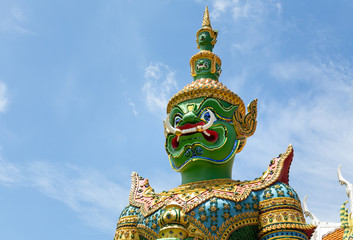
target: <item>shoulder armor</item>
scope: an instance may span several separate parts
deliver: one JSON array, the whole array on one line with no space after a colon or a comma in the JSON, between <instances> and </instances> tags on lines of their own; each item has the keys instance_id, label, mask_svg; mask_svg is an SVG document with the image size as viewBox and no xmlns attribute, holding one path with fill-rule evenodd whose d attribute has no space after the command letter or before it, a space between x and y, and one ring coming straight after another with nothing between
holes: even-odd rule
<instances>
[{"instance_id":1,"label":"shoulder armor","mask_svg":"<svg viewBox=\"0 0 353 240\"><path fill-rule=\"evenodd\" d=\"M129 201L130 205L140 208L142 215L146 216L150 214L163 207L165 203L160 200L164 200L165 199L161 199L158 195L160 194L155 194L154 190L149 184L149 180L139 176L136 172L132 172L131 177L132 183L129 197Z\"/></svg>"},{"instance_id":2,"label":"shoulder armor","mask_svg":"<svg viewBox=\"0 0 353 240\"><path fill-rule=\"evenodd\" d=\"M267 171L263 173L261 177L250 182L248 183L253 186L252 187L253 190L259 190L271 185L277 182L282 182L286 184L290 183L289 182L289 171L291 163L293 159L293 149L292 145L289 145L285 153L281 154L276 158L274 158L271 160Z\"/></svg>"},{"instance_id":3,"label":"shoulder armor","mask_svg":"<svg viewBox=\"0 0 353 240\"><path fill-rule=\"evenodd\" d=\"M276 239L276 233L281 232L281 233L290 232L293 234L296 232L300 235L292 235L297 237L302 234L308 238L297 238L300 239L310 239L312 234L316 227L316 226L306 223L303 213L300 201L295 191L291 187L286 184L281 182L277 182L261 191L259 197L259 233L260 239Z\"/></svg>"}]
</instances>

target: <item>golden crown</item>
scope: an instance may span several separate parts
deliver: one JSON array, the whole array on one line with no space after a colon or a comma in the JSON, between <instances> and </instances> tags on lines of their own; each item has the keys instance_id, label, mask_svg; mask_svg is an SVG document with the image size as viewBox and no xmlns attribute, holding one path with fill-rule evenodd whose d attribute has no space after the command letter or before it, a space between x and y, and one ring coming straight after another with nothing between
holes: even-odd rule
<instances>
[{"instance_id":1,"label":"golden crown","mask_svg":"<svg viewBox=\"0 0 353 240\"><path fill-rule=\"evenodd\" d=\"M219 99L227 102L233 105L238 105L239 112L243 115L245 115L245 107L243 102L241 98L230 90L227 87L217 80L201 78L194 81L186 86L172 97L169 102L167 106L167 113L170 113L171 109L176 105L184 101L201 97L211 97Z\"/></svg>"}]
</instances>

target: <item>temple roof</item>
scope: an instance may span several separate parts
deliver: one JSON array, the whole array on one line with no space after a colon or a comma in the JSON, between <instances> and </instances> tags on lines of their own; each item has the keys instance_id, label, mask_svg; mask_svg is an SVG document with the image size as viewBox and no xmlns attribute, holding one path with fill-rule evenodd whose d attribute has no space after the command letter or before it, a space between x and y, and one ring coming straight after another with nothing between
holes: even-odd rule
<instances>
[{"instance_id":1,"label":"temple roof","mask_svg":"<svg viewBox=\"0 0 353 240\"><path fill-rule=\"evenodd\" d=\"M342 240L343 238L344 230L342 228L338 228L336 229L332 232L328 233L323 236L322 240Z\"/></svg>"}]
</instances>

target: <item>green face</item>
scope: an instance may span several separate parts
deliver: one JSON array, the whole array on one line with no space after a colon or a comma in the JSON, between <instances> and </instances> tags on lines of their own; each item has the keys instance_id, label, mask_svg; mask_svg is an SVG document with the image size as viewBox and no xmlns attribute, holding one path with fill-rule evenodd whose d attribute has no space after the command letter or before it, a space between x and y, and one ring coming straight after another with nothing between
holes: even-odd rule
<instances>
[{"instance_id":1,"label":"green face","mask_svg":"<svg viewBox=\"0 0 353 240\"><path fill-rule=\"evenodd\" d=\"M201 50L205 50L212 51L213 47L214 47L212 43L211 43L213 39L211 38L210 33L206 31L201 31L197 37L197 41L198 45L199 46Z\"/></svg>"},{"instance_id":2,"label":"green face","mask_svg":"<svg viewBox=\"0 0 353 240\"><path fill-rule=\"evenodd\" d=\"M200 165L202 163L207 164L211 163L220 165L234 160L234 156L238 146L235 129L233 125L233 115L237 107L226 102L212 98L206 98L202 97L182 102L175 106L171 111L166 120L170 124L166 128L168 133L166 137L166 150L169 156L170 162L174 170L182 172L186 170L194 164Z\"/></svg>"}]
</instances>

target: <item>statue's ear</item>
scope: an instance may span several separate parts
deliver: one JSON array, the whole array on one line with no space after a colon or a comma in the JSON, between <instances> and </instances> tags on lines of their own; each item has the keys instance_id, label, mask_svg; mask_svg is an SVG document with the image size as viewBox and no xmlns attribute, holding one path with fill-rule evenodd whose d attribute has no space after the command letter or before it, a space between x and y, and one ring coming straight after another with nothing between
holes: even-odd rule
<instances>
[{"instance_id":1,"label":"statue's ear","mask_svg":"<svg viewBox=\"0 0 353 240\"><path fill-rule=\"evenodd\" d=\"M218 32L217 30L213 30L213 34L211 35L212 41L211 42L213 45L216 44L217 40Z\"/></svg>"},{"instance_id":2,"label":"statue's ear","mask_svg":"<svg viewBox=\"0 0 353 240\"><path fill-rule=\"evenodd\" d=\"M237 139L241 141L237 152L240 152L245 145L246 141L246 138L252 136L254 133L256 129L257 121L256 122L257 114L257 99L255 99L249 104L247 108L248 112L244 117L244 115L239 108L236 109L233 115L233 119L234 125L237 135Z\"/></svg>"}]
</instances>

